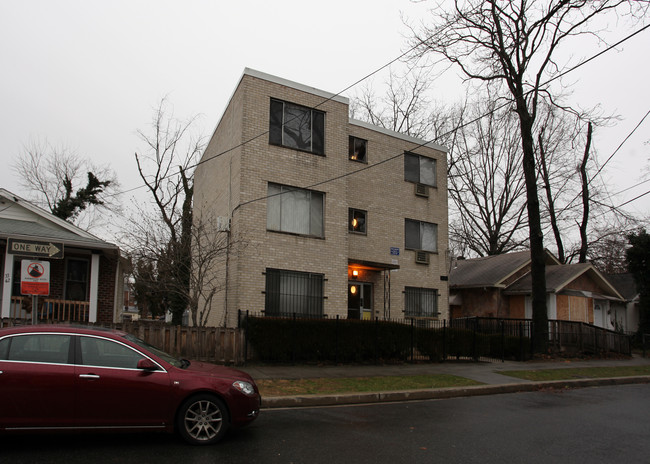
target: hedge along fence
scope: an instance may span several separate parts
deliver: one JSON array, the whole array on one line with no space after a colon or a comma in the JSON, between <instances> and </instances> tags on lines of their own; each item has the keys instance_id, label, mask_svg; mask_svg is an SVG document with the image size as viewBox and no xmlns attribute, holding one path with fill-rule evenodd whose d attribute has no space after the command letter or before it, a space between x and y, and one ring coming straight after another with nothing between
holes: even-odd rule
<instances>
[{"instance_id":1,"label":"hedge along fence","mask_svg":"<svg viewBox=\"0 0 650 464\"><path fill-rule=\"evenodd\" d=\"M246 359L270 362L361 362L441 361L452 358L525 360L530 357L529 327L520 322L517 330L507 326L506 321L498 325L482 323L480 319L445 321L416 320L396 321L364 321L345 319L312 319L268 317L240 313L240 325L246 332Z\"/></svg>"}]
</instances>

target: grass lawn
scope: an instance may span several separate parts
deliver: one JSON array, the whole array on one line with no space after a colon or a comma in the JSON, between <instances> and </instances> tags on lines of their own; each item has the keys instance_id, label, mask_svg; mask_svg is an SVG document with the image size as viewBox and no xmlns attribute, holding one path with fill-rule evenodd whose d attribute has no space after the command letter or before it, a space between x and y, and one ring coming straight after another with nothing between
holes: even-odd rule
<instances>
[{"instance_id":1,"label":"grass lawn","mask_svg":"<svg viewBox=\"0 0 650 464\"><path fill-rule=\"evenodd\" d=\"M602 367L580 368L569 368L553 369L531 370L501 371L500 374L533 381L543 381L562 380L592 378L626 377L631 376L646 375L650 375L650 366L621 366L619 367Z\"/></svg>"},{"instance_id":2,"label":"grass lawn","mask_svg":"<svg viewBox=\"0 0 650 464\"><path fill-rule=\"evenodd\" d=\"M256 381L262 397L319 394L356 393L367 392L426 389L478 385L482 383L453 375L441 374L435 375L391 376L341 378L319 378L282 380L278 379L264 379Z\"/></svg>"}]
</instances>

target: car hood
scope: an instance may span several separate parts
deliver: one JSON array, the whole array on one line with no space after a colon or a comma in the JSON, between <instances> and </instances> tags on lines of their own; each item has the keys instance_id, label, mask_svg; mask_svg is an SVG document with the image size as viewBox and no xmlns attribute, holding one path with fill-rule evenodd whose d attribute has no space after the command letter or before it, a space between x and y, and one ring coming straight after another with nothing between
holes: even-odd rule
<instances>
[{"instance_id":1,"label":"car hood","mask_svg":"<svg viewBox=\"0 0 650 464\"><path fill-rule=\"evenodd\" d=\"M185 372L224 378L229 378L233 380L252 380L250 375L240 370L220 365L196 361L191 361L191 365L182 370Z\"/></svg>"}]
</instances>

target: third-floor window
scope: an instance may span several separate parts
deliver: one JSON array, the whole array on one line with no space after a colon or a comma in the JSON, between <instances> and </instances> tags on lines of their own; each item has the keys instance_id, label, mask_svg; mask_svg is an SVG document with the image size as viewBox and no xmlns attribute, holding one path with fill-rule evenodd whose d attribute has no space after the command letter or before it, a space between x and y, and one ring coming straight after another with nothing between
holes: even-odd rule
<instances>
[{"instance_id":1,"label":"third-floor window","mask_svg":"<svg viewBox=\"0 0 650 464\"><path fill-rule=\"evenodd\" d=\"M274 99L271 99L270 108L269 143L309 152L320 155L324 155L324 112L299 105Z\"/></svg>"}]
</instances>

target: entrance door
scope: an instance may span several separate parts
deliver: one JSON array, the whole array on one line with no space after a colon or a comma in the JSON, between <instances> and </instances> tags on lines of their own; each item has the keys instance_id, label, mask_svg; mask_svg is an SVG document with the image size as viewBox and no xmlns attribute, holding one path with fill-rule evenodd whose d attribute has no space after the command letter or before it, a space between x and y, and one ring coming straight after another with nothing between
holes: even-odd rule
<instances>
[{"instance_id":1,"label":"entrance door","mask_svg":"<svg viewBox=\"0 0 650 464\"><path fill-rule=\"evenodd\" d=\"M355 319L372 320L372 283L353 282L349 283L348 298L348 319Z\"/></svg>"}]
</instances>

